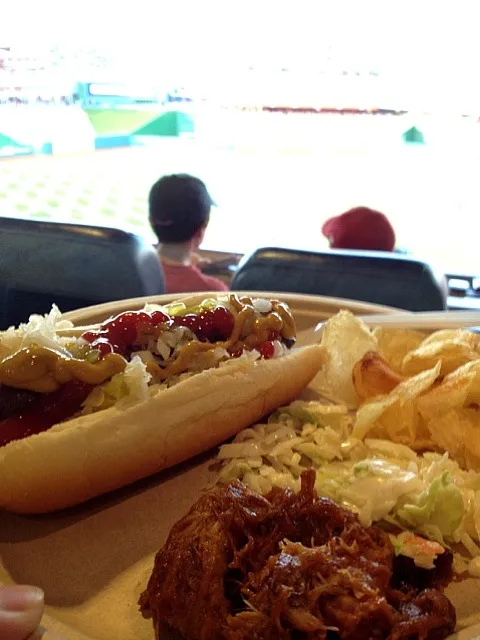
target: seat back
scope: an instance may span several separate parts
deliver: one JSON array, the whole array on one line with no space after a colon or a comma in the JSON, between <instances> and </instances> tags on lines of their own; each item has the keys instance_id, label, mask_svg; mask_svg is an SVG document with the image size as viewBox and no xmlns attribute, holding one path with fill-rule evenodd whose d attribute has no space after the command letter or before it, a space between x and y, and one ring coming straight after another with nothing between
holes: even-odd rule
<instances>
[{"instance_id":1,"label":"seat back","mask_svg":"<svg viewBox=\"0 0 480 640\"><path fill-rule=\"evenodd\" d=\"M47 313L54 302L62 311L125 298L165 293L163 272L154 248L135 235L116 229L80 225L6 218L0 218L0 329L26 321L31 313Z\"/></svg>"},{"instance_id":2,"label":"seat back","mask_svg":"<svg viewBox=\"0 0 480 640\"><path fill-rule=\"evenodd\" d=\"M239 265L231 285L232 290L261 290L322 295L363 301L415 311L440 310L446 307L446 299L440 283L429 265L402 255L380 252L335 250L324 252L313 252L275 248L261 248L244 258Z\"/></svg>"}]
</instances>

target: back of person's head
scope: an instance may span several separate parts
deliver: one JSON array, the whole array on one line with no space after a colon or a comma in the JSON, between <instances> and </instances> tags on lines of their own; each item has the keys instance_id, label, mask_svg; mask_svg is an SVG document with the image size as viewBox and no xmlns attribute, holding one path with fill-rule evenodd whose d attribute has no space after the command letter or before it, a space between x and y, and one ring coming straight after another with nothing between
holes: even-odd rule
<instances>
[{"instance_id":1,"label":"back of person's head","mask_svg":"<svg viewBox=\"0 0 480 640\"><path fill-rule=\"evenodd\" d=\"M160 243L183 243L189 241L208 224L211 207L213 203L205 185L200 179L188 174L174 174L161 177L152 187L149 194L149 221Z\"/></svg>"},{"instance_id":2,"label":"back of person's head","mask_svg":"<svg viewBox=\"0 0 480 640\"><path fill-rule=\"evenodd\" d=\"M355 207L338 216L332 217L323 224L322 232L328 239L332 249L342 249L382 251L394 251L396 241L394 229L386 216L381 212L365 207Z\"/></svg>"}]
</instances>

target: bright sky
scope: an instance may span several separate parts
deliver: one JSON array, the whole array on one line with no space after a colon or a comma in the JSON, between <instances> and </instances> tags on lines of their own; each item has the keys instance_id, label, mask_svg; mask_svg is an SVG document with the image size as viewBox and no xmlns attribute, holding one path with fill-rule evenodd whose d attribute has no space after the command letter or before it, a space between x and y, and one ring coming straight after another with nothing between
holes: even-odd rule
<instances>
[{"instance_id":1,"label":"bright sky","mask_svg":"<svg viewBox=\"0 0 480 640\"><path fill-rule=\"evenodd\" d=\"M336 66L341 68L383 71L397 82L407 82L412 92L435 102L452 101L460 93L480 105L480 89L475 88L480 56L480 42L477 35L480 18L480 2L476 0L404 0L400 3L393 0L233 0L137 0L133 3L121 3L116 0L11 0L3 2L0 23L0 43L35 47L56 44L64 46L82 45L114 53L126 61L134 59L147 60L158 72L206 77L251 65L259 66L322 67L330 49L333 54ZM138 63L131 64L138 71Z\"/></svg>"}]
</instances>

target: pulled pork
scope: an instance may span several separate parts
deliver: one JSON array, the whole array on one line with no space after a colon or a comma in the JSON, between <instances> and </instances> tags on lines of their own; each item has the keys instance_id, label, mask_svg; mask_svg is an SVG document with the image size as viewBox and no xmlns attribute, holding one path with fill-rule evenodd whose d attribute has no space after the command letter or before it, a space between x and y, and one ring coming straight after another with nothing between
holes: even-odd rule
<instances>
[{"instance_id":1,"label":"pulled pork","mask_svg":"<svg viewBox=\"0 0 480 640\"><path fill-rule=\"evenodd\" d=\"M456 623L455 608L441 591L452 578L452 556L447 550L434 570L417 570L410 559L396 557L388 535L377 527L363 528L354 514L317 495L314 489L315 471L305 471L299 493L276 488L263 498L238 481L204 495L183 519L175 524L164 547L157 554L152 575L140 601L141 610L146 617L152 617L158 638L164 625L176 629L188 640L367 640L442 640L454 631Z\"/></svg>"}]
</instances>

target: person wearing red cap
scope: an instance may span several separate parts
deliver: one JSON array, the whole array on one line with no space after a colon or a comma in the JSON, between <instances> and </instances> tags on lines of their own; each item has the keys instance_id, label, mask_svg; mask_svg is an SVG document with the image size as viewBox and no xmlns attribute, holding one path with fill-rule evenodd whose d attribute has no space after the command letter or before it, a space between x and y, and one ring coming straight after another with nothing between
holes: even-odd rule
<instances>
[{"instance_id":1,"label":"person wearing red cap","mask_svg":"<svg viewBox=\"0 0 480 640\"><path fill-rule=\"evenodd\" d=\"M378 211L365 207L355 207L340 215L328 219L322 226L322 232L329 240L330 248L335 249L369 250L374 251L394 251L396 239L394 229L386 216Z\"/></svg>"}]
</instances>

